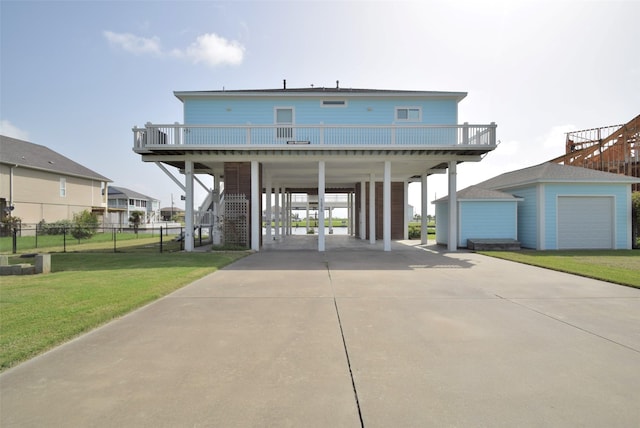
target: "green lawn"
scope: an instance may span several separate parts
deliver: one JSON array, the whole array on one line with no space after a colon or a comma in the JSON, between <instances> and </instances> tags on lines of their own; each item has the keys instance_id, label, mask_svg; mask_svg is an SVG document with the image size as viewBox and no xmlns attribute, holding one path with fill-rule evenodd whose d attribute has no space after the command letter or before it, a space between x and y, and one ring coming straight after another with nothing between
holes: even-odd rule
<instances>
[{"instance_id":1,"label":"green lawn","mask_svg":"<svg viewBox=\"0 0 640 428\"><path fill-rule=\"evenodd\" d=\"M169 293L246 255L248 252L208 252L204 253L182 253L164 254L134 253L120 254L74 253L52 254L52 274L4 277L0 282L0 371L10 367L110 320Z\"/></svg>"},{"instance_id":2,"label":"green lawn","mask_svg":"<svg viewBox=\"0 0 640 428\"><path fill-rule=\"evenodd\" d=\"M108 233L97 233L90 238L79 241L70 236L66 236L66 245L64 235L40 235L36 238L35 236L22 236L17 238L17 253L42 252L63 252L66 247L66 252L85 251L100 251L105 252L128 251L149 248L154 245L159 253L160 237L158 233L154 234L141 233L137 235L133 233L118 233L114 234ZM176 233L163 237L163 251L181 251L181 243L174 240ZM8 254L12 252L12 237L1 237L0 242L0 253Z\"/></svg>"},{"instance_id":3,"label":"green lawn","mask_svg":"<svg viewBox=\"0 0 640 428\"><path fill-rule=\"evenodd\" d=\"M597 279L633 287L640 288L640 250L615 250L611 251L601 250L566 251L544 251L522 250L516 252L494 251L484 251L479 253L486 255L560 271Z\"/></svg>"}]
</instances>

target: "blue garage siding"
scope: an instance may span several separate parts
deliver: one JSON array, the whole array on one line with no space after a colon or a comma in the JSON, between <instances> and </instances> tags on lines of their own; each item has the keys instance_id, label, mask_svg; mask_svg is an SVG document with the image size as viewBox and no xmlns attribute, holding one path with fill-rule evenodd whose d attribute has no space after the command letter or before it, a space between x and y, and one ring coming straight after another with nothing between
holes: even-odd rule
<instances>
[{"instance_id":1,"label":"blue garage siding","mask_svg":"<svg viewBox=\"0 0 640 428\"><path fill-rule=\"evenodd\" d=\"M518 208L518 214L517 227L518 239L522 247L535 249L538 248L538 233L537 198L537 192L536 187L526 187L528 188L502 190L506 192L523 198L525 200L517 202Z\"/></svg>"},{"instance_id":2,"label":"blue garage siding","mask_svg":"<svg viewBox=\"0 0 640 428\"><path fill-rule=\"evenodd\" d=\"M547 249L557 249L557 202L558 196L610 196L614 197L614 214L615 218L614 225L614 248L628 248L628 238L631 232L628 227L628 206L630 195L630 188L628 184L590 184L572 183L570 184L545 184L545 191L544 199L545 207L545 243Z\"/></svg>"},{"instance_id":3,"label":"blue garage siding","mask_svg":"<svg viewBox=\"0 0 640 428\"><path fill-rule=\"evenodd\" d=\"M476 238L493 238L498 239L502 238L517 239L517 208L516 201L465 201L463 200L459 202L459 228L460 228L458 245L462 247L467 247L467 239Z\"/></svg>"}]
</instances>

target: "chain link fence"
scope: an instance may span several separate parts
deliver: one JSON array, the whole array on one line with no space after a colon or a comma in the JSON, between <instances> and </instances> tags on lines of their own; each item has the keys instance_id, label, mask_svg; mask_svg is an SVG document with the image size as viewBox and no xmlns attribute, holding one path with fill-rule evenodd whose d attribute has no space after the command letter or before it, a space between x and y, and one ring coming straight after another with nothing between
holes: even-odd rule
<instances>
[{"instance_id":1,"label":"chain link fence","mask_svg":"<svg viewBox=\"0 0 640 428\"><path fill-rule=\"evenodd\" d=\"M88 233L84 230L80 233L77 227L72 224L67 225L39 223L37 224L1 225L0 244L0 253L10 254L37 252L153 252L159 253L180 251L184 250L184 226L162 225L151 227L124 227L117 225L105 225L94 228ZM194 232L194 247L212 245L212 230L207 227L195 227Z\"/></svg>"}]
</instances>

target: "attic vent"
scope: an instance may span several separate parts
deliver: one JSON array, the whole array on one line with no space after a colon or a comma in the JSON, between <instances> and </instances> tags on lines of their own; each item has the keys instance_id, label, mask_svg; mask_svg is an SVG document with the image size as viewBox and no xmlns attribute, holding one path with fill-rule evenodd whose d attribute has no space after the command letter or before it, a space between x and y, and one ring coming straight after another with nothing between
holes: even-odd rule
<instances>
[{"instance_id":1,"label":"attic vent","mask_svg":"<svg viewBox=\"0 0 640 428\"><path fill-rule=\"evenodd\" d=\"M322 100L321 103L322 107L345 107L347 103L346 104L346 100Z\"/></svg>"}]
</instances>

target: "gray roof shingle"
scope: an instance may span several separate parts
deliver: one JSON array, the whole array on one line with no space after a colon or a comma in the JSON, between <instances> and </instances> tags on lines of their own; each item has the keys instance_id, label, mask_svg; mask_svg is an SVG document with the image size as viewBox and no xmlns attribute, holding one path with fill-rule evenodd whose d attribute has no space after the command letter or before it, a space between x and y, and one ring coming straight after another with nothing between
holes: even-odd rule
<instances>
[{"instance_id":1,"label":"gray roof shingle","mask_svg":"<svg viewBox=\"0 0 640 428\"><path fill-rule=\"evenodd\" d=\"M640 183L640 179L628 176L605 172L579 167L570 166L547 162L538 165L514 171L505 173L485 181L475 185L487 189L505 189L537 183L564 182L601 183Z\"/></svg>"},{"instance_id":2,"label":"gray roof shingle","mask_svg":"<svg viewBox=\"0 0 640 428\"><path fill-rule=\"evenodd\" d=\"M156 199L132 190L127 188L114 186L108 186L108 196L122 195L127 198L133 198L143 200L154 200Z\"/></svg>"},{"instance_id":3,"label":"gray roof shingle","mask_svg":"<svg viewBox=\"0 0 640 428\"><path fill-rule=\"evenodd\" d=\"M439 97L454 98L459 101L466 97L467 92L430 91L410 90L370 89L356 88L338 88L310 87L308 88L253 89L231 90L174 91L174 95L181 100L187 96L214 96L237 95L283 95L304 94L324 96L370 95L375 96L398 96Z\"/></svg>"},{"instance_id":4,"label":"gray roof shingle","mask_svg":"<svg viewBox=\"0 0 640 428\"><path fill-rule=\"evenodd\" d=\"M511 194L495 190L488 189L480 187L477 185L472 185L455 193L457 200L502 200L507 201L511 200L516 201L523 199ZM448 195L433 202L439 202L448 201Z\"/></svg>"},{"instance_id":5,"label":"gray roof shingle","mask_svg":"<svg viewBox=\"0 0 640 428\"><path fill-rule=\"evenodd\" d=\"M108 178L44 146L13 138L0 135L0 163L15 165L21 167L34 169L91 179L107 182L112 182Z\"/></svg>"}]
</instances>

